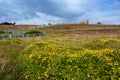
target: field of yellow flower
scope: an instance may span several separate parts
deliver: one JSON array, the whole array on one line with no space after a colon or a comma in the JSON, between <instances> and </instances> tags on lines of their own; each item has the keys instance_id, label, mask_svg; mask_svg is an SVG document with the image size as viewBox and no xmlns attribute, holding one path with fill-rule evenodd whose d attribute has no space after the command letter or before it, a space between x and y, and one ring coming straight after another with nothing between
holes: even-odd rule
<instances>
[{"instance_id":1,"label":"field of yellow flower","mask_svg":"<svg viewBox=\"0 0 120 80\"><path fill-rule=\"evenodd\" d=\"M84 80L82 79L89 80L99 80L103 79L104 80L111 79L113 80L118 79L116 80L120 79L120 40L118 39L99 39L97 40L73 40L62 40L58 41L54 40L41 41L35 42L27 46L24 50L25 54L20 56L19 58L18 65L18 71L20 78L20 79L25 80L62 80Z\"/></svg>"}]
</instances>

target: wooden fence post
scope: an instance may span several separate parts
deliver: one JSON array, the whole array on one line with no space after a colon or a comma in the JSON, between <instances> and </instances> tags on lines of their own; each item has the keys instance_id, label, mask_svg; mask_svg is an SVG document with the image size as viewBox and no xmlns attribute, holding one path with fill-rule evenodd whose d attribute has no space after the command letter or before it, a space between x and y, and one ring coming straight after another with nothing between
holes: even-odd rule
<instances>
[{"instance_id":1,"label":"wooden fence post","mask_svg":"<svg viewBox=\"0 0 120 80\"><path fill-rule=\"evenodd\" d=\"M12 38L12 34L9 34L9 38Z\"/></svg>"}]
</instances>

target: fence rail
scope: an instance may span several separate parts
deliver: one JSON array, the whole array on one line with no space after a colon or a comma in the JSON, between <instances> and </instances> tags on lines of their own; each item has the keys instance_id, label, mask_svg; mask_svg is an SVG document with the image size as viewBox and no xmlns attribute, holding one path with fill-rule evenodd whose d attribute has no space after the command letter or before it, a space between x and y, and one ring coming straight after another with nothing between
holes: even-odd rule
<instances>
[{"instance_id":1,"label":"fence rail","mask_svg":"<svg viewBox=\"0 0 120 80\"><path fill-rule=\"evenodd\" d=\"M44 33L40 33L42 34L0 34L0 39L9 38L21 38L30 37L43 36L46 34Z\"/></svg>"}]
</instances>

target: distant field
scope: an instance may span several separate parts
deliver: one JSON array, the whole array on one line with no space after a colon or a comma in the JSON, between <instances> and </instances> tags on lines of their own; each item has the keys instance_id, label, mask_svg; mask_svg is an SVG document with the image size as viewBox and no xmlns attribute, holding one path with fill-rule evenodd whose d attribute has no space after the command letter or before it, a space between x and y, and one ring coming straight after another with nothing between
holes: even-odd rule
<instances>
[{"instance_id":1,"label":"distant field","mask_svg":"<svg viewBox=\"0 0 120 80\"><path fill-rule=\"evenodd\" d=\"M120 38L120 25L92 25L78 24L66 24L62 25L56 25L50 26L43 28L39 29L43 31L44 31L50 36L59 37L57 36L62 37L70 37L77 38L81 38L86 37L84 38L89 37L87 38L91 37L90 38L94 37L92 38L99 37L113 37Z\"/></svg>"},{"instance_id":2,"label":"distant field","mask_svg":"<svg viewBox=\"0 0 120 80\"><path fill-rule=\"evenodd\" d=\"M45 26L33 25L0 25L0 29L6 30L10 30L8 29L12 30L13 29L14 31L17 30L17 32L21 31L19 32L23 31L23 32L30 29L39 29L41 31L46 33L45 39L46 38L69 38L67 37L72 38L95 38L106 37L111 38L109 37L114 38L120 38L120 25L105 25L89 24L90 25L84 24L58 24L60 25L55 25L47 26L43 27ZM40 38L42 37L38 37L36 38ZM42 38L44 38L43 36Z\"/></svg>"},{"instance_id":3,"label":"distant field","mask_svg":"<svg viewBox=\"0 0 120 80\"><path fill-rule=\"evenodd\" d=\"M6 30L7 29L19 29L24 28L22 29L29 28L34 28L32 29L37 28L41 27L42 26L34 25L0 25L0 29Z\"/></svg>"},{"instance_id":4,"label":"distant field","mask_svg":"<svg viewBox=\"0 0 120 80\"><path fill-rule=\"evenodd\" d=\"M34 37L37 39L54 39L59 38L57 39L62 38L72 38L76 39L91 38L89 39L96 38L120 38L120 25L105 25L89 24L90 25L84 24L59 24L57 25L46 26L34 25L0 25L0 29L7 30L13 30L15 32L24 32L28 30L35 29L39 30L46 33L46 36Z\"/></svg>"}]
</instances>

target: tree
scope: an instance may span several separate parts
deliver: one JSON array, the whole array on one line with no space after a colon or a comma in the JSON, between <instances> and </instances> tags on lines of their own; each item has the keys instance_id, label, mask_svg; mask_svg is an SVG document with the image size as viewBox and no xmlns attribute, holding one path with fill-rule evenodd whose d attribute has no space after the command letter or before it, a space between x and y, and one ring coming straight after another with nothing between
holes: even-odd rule
<instances>
[{"instance_id":1,"label":"tree","mask_svg":"<svg viewBox=\"0 0 120 80\"><path fill-rule=\"evenodd\" d=\"M17 23L13 22L15 23L4 22L0 24L1 25L15 25Z\"/></svg>"},{"instance_id":2,"label":"tree","mask_svg":"<svg viewBox=\"0 0 120 80\"><path fill-rule=\"evenodd\" d=\"M48 23L48 25L53 25L50 23Z\"/></svg>"},{"instance_id":3,"label":"tree","mask_svg":"<svg viewBox=\"0 0 120 80\"><path fill-rule=\"evenodd\" d=\"M97 24L103 24L101 22L97 22Z\"/></svg>"}]
</instances>

